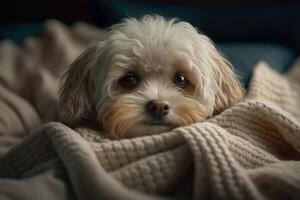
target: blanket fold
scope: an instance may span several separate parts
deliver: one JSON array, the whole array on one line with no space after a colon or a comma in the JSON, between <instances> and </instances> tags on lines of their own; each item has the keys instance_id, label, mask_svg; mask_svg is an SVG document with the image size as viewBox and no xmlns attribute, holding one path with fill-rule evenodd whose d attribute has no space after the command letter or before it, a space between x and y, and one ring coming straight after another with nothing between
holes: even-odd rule
<instances>
[{"instance_id":1,"label":"blanket fold","mask_svg":"<svg viewBox=\"0 0 300 200\"><path fill-rule=\"evenodd\" d=\"M266 63L262 62L257 65L245 100L228 109L219 115L202 123L197 123L157 135L145 136L131 139L111 140L104 138L103 133L83 127L72 129L58 122L51 122L37 128L19 144L0 157L0 199L150 199L277 199L299 199L300 189L300 62L296 63L293 69L286 75L282 75L273 70ZM69 29L56 22L51 22L49 26L55 26L45 31L50 35L58 35L69 43L69 47L75 43L79 46L93 38L101 32L96 29L82 25ZM10 86L14 82L2 80L4 90L8 90L21 100L21 96L31 112L32 125L28 129L33 128L46 121L47 110L39 99L30 98L15 87ZM57 81L63 68L50 70L51 64L46 67L42 67L47 73L43 73L49 83L38 89L44 96L51 88L51 82ZM52 99L50 105L55 105L57 96L57 89L52 88ZM36 44L53 47L50 43L37 39L32 40L40 40ZM85 35L85 40L73 39L80 36L79 32ZM26 135L21 128L14 135ZM47 53L53 51L44 51L41 59L47 57ZM68 55L69 50L66 46L62 51L67 51L62 55ZM24 56L30 53L24 50ZM4 67L0 65L0 69L4 71ZM3 131L2 137L7 136Z\"/></svg>"}]
</instances>

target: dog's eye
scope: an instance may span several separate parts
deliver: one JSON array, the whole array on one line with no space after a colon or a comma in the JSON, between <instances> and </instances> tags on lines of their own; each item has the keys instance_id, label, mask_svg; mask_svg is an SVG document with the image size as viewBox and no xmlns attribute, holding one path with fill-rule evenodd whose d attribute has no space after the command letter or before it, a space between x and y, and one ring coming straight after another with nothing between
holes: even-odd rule
<instances>
[{"instance_id":1,"label":"dog's eye","mask_svg":"<svg viewBox=\"0 0 300 200\"><path fill-rule=\"evenodd\" d=\"M187 80L184 74L182 73L176 73L174 77L173 82L180 87L185 87L187 83Z\"/></svg>"},{"instance_id":2,"label":"dog's eye","mask_svg":"<svg viewBox=\"0 0 300 200\"><path fill-rule=\"evenodd\" d=\"M136 74L134 73L130 73L128 74L122 78L120 80L121 85L126 88L134 88L138 83L138 78Z\"/></svg>"}]
</instances>

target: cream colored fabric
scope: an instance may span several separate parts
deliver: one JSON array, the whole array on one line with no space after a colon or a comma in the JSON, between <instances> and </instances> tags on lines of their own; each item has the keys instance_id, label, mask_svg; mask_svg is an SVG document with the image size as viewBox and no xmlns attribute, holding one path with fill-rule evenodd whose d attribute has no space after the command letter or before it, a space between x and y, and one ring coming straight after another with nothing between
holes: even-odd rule
<instances>
[{"instance_id":1,"label":"cream colored fabric","mask_svg":"<svg viewBox=\"0 0 300 200\"><path fill-rule=\"evenodd\" d=\"M22 142L0 158L0 199L152 199L273 199L300 199L300 86L300 61L289 74L284 76L277 73L264 63L260 63L256 68L250 86L249 92L245 100L206 122L179 128L169 132L157 135L114 141L102 138L102 133L83 127L73 130L59 123L51 123L41 126Z\"/></svg>"},{"instance_id":2,"label":"cream colored fabric","mask_svg":"<svg viewBox=\"0 0 300 200\"><path fill-rule=\"evenodd\" d=\"M78 23L69 28L58 22L51 20L46 23L45 29L40 37L36 38L27 38L20 47L7 40L0 42L0 155L4 153L10 146L17 143L30 133L31 130L44 123L53 119L54 110L58 100L58 90L60 78L66 66L72 62L78 54L84 50L90 41L102 32L93 27L83 23Z\"/></svg>"}]
</instances>

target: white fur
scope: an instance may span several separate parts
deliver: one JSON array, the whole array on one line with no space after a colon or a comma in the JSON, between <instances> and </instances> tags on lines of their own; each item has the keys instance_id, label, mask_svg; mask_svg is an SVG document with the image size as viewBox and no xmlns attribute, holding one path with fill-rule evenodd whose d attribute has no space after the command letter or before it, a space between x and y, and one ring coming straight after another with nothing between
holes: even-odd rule
<instances>
[{"instance_id":1,"label":"white fur","mask_svg":"<svg viewBox=\"0 0 300 200\"><path fill-rule=\"evenodd\" d=\"M175 19L169 20L159 16L146 16L139 20L133 18L125 19L120 23L111 27L100 41L96 41L79 60L80 65L85 65L83 71L87 71L88 88L91 92L90 102L92 102L97 116L101 115L107 102L116 100L120 95L124 95L124 91L118 89L117 85L119 79L123 76L126 71L137 71L143 74L142 80L138 89L128 93L128 104L137 104L140 106L138 113L143 115L144 104L151 99L166 99L174 105L184 103L176 97L180 95L204 107L209 116L213 115L218 106L229 107L235 100L230 101L230 93L235 92L240 93L240 85L231 69L230 65L218 52L214 46L213 42L206 36L200 33L190 24L186 22L181 22ZM175 62L179 62L183 65L185 69L193 73L197 77L193 94L180 94L183 92L175 87L172 82ZM169 117L172 118L180 117L174 114ZM64 90L61 91L63 96ZM227 81L227 76L230 77Z\"/></svg>"},{"instance_id":2,"label":"white fur","mask_svg":"<svg viewBox=\"0 0 300 200\"><path fill-rule=\"evenodd\" d=\"M203 100L211 115L214 109L214 94L220 89L216 83L213 71L218 68L210 57L209 53L215 53L216 50L209 38L204 35L199 33L193 26L185 22L176 22L177 20L166 21L165 18L157 16L145 16L141 21L133 18L125 19L122 23L115 25L106 33L105 40L96 44L97 48L96 63L99 67L92 69L91 79L96 81L97 86L94 99L97 100L96 109L100 108L104 98L108 97L113 97L111 87L116 78L119 78L119 73L112 73L120 67L124 67L128 68L132 65L137 65L148 70L152 69L157 70L164 67L168 67L172 62L179 58L186 63L187 67L191 68L199 76L198 89L201 93Z\"/></svg>"}]
</instances>

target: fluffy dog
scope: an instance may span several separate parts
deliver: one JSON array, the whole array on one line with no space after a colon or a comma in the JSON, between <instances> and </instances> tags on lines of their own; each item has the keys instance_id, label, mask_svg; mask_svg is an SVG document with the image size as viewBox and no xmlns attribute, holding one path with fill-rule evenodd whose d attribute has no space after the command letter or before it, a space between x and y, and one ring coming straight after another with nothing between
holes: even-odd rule
<instances>
[{"instance_id":1,"label":"fluffy dog","mask_svg":"<svg viewBox=\"0 0 300 200\"><path fill-rule=\"evenodd\" d=\"M168 20L160 16L146 16L139 20L134 18L126 19L108 29L101 40L97 41L73 62L64 77L60 93L61 109L61 115L65 122L72 125L76 125L86 120L95 119L106 134L112 138L129 138L143 135L156 134L172 130L173 128L203 121L221 112L239 101L243 98L243 90L230 64L216 49L212 41L206 36L198 32L191 24L174 19Z\"/></svg>"}]
</instances>

